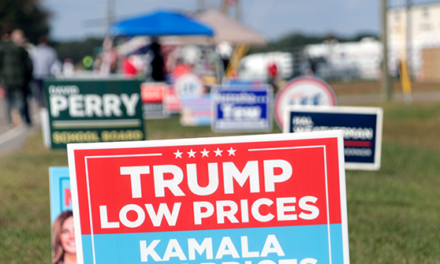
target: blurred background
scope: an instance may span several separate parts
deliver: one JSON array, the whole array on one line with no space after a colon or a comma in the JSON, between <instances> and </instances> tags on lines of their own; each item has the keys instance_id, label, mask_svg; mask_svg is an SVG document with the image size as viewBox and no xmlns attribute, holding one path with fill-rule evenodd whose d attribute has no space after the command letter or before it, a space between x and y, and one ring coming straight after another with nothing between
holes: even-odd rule
<instances>
[{"instance_id":1,"label":"blurred background","mask_svg":"<svg viewBox=\"0 0 440 264\"><path fill-rule=\"evenodd\" d=\"M317 76L329 81L378 81L381 77L380 69L383 56L383 46L380 41L382 1L341 0L329 1L322 0L306 1L272 0L172 0L156 1L134 0L98 0L94 1L78 0L3 0L0 4L0 26L10 25L14 28L22 29L28 42L28 50L32 53L32 45L37 45L39 36L48 35L51 44L57 52L60 65L67 63L67 69L58 68L56 74L72 74L72 63L75 74L84 71L98 71L101 67L103 41L112 23L162 9L178 11L211 26L226 19L235 21L252 34L246 39L237 39L232 36L217 36L205 42L170 37L160 39L168 73L172 73L177 62L182 62L203 77L215 77L214 82L220 82L221 75L214 65L212 53L228 62L234 54L234 48L241 44L247 44L246 52L242 52L228 74L238 79L267 80L270 76L269 66L276 65L276 85L293 77L306 74L311 71ZM399 78L399 64L408 57L408 69L413 81L422 82L435 82L440 80L435 59L440 50L440 1L388 0L386 4L388 63L389 73L392 77ZM142 58L139 50L150 43L149 37L124 37L114 39L110 72L124 74L125 58L134 69L136 75L148 75L148 59ZM207 83L213 78L204 78ZM225 30L234 30L226 26ZM219 20L218 16L225 16Z\"/></svg>"}]
</instances>

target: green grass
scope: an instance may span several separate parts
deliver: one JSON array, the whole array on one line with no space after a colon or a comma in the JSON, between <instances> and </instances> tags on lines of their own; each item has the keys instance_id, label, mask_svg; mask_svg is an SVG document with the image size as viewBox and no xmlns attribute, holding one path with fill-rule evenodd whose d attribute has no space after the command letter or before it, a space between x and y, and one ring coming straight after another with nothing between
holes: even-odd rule
<instances>
[{"instance_id":1,"label":"green grass","mask_svg":"<svg viewBox=\"0 0 440 264\"><path fill-rule=\"evenodd\" d=\"M438 257L440 253L440 215L438 211L440 207L440 193L438 189L440 182L439 174L440 174L439 152L384 142L383 151L382 167L380 171L376 172L347 171L347 199L350 245L350 251L352 263L440 263Z\"/></svg>"},{"instance_id":2,"label":"green grass","mask_svg":"<svg viewBox=\"0 0 440 264\"><path fill-rule=\"evenodd\" d=\"M348 218L351 263L440 263L440 144L440 105L428 104L407 106L400 104L385 104L384 109L384 138L382 150L382 168L378 172L364 171L346 171ZM63 151L49 151L43 146L41 133L29 139L24 149L0 158L0 263L50 263L50 218L48 172L48 166L67 166L67 154ZM191 137L226 136L231 134L212 133L209 127L181 127L176 117L166 120L147 120L147 134L150 139L157 139ZM274 132L280 131L274 126Z\"/></svg>"}]
</instances>

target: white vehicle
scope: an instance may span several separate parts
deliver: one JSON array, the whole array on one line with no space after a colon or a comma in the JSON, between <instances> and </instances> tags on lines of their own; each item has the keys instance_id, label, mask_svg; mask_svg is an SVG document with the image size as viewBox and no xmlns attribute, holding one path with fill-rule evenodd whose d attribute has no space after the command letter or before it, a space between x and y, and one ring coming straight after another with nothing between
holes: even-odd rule
<instances>
[{"instance_id":1,"label":"white vehicle","mask_svg":"<svg viewBox=\"0 0 440 264\"><path fill-rule=\"evenodd\" d=\"M269 53L263 53L253 54L246 56L240 61L238 69L238 75L239 79L244 80L259 80L266 81L268 78L268 69L270 64L274 63L277 65L278 77L282 79L288 79L292 74L292 58L291 53L287 52L271 52Z\"/></svg>"},{"instance_id":2,"label":"white vehicle","mask_svg":"<svg viewBox=\"0 0 440 264\"><path fill-rule=\"evenodd\" d=\"M294 62L291 52L276 52L253 54L244 57L240 62L238 72L239 78L243 80L268 80L268 68L271 63L276 63L278 70L278 77L282 79L287 79L293 76L293 62L298 68L296 74L306 74L310 67L309 57L316 63L316 75L320 78L328 80L333 79L348 81L359 78L364 79L374 79L378 78L380 71L380 62L382 58L382 50L380 42L371 38L365 38L358 42L339 43L336 41L326 41L320 44L313 44L305 46L300 57L300 61Z\"/></svg>"},{"instance_id":3,"label":"white vehicle","mask_svg":"<svg viewBox=\"0 0 440 264\"><path fill-rule=\"evenodd\" d=\"M347 71L347 69L354 68L361 79L375 79L378 77L380 70L380 62L382 58L382 50L380 42L372 38L365 37L359 42L352 42L340 43L336 41L325 41L324 43L307 45L304 49L304 53L308 56L314 59L319 58L324 58L333 70L339 73L334 76L335 79L339 79L339 76L346 76L342 73ZM324 80L329 78L327 76L323 76ZM339 69L345 69L343 70L337 70Z\"/></svg>"}]
</instances>

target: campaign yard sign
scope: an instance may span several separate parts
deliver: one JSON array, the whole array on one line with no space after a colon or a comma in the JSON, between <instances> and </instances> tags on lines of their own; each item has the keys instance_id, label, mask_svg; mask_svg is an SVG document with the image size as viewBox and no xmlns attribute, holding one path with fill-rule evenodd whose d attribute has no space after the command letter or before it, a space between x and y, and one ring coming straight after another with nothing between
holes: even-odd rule
<instances>
[{"instance_id":1,"label":"campaign yard sign","mask_svg":"<svg viewBox=\"0 0 440 264\"><path fill-rule=\"evenodd\" d=\"M141 97L143 105L143 114L145 118L150 119L155 119L166 118L170 115L168 110L165 104L165 98L166 94L165 93L169 88L166 83L142 83L141 88Z\"/></svg>"},{"instance_id":2,"label":"campaign yard sign","mask_svg":"<svg viewBox=\"0 0 440 264\"><path fill-rule=\"evenodd\" d=\"M349 263L348 237L342 131L297 134L275 134L251 136L131 142L68 144L68 154L74 212L78 263L92 264L127 263L157 263L280 264Z\"/></svg>"},{"instance_id":3,"label":"campaign yard sign","mask_svg":"<svg viewBox=\"0 0 440 264\"><path fill-rule=\"evenodd\" d=\"M181 103L180 124L183 126L211 126L212 106L211 94L206 94L202 96L186 96L181 98Z\"/></svg>"},{"instance_id":4,"label":"campaign yard sign","mask_svg":"<svg viewBox=\"0 0 440 264\"><path fill-rule=\"evenodd\" d=\"M53 223L59 214L67 210L72 210L72 206L69 171L68 167L49 167L49 177L50 195L51 217L51 223Z\"/></svg>"},{"instance_id":5,"label":"campaign yard sign","mask_svg":"<svg viewBox=\"0 0 440 264\"><path fill-rule=\"evenodd\" d=\"M272 90L268 85L257 88L255 86L241 85L239 86L217 86L212 89L212 108L213 114L211 128L214 132L235 132L239 131L262 132L272 131L272 99L273 95Z\"/></svg>"},{"instance_id":6,"label":"campaign yard sign","mask_svg":"<svg viewBox=\"0 0 440 264\"><path fill-rule=\"evenodd\" d=\"M276 122L280 129L284 129L283 121L284 109L290 106L299 105L306 106L304 105L315 106L336 106L337 104L336 95L332 87L323 80L315 77L307 76L294 78L283 85L277 94L275 100L274 113Z\"/></svg>"},{"instance_id":7,"label":"campaign yard sign","mask_svg":"<svg viewBox=\"0 0 440 264\"><path fill-rule=\"evenodd\" d=\"M74 235L74 225L71 217L72 213L72 202L70 185L69 168L67 167L50 167L49 170L50 197L51 217L51 228L52 256L53 257L52 262L57 264L59 259L67 259L66 251L72 258L73 251L74 253L76 247Z\"/></svg>"},{"instance_id":8,"label":"campaign yard sign","mask_svg":"<svg viewBox=\"0 0 440 264\"><path fill-rule=\"evenodd\" d=\"M49 114L49 127L51 142L51 148L58 149L66 148L67 143L141 140L145 139L144 126L142 114L142 104L140 96L140 81L131 79L89 79L85 80L79 79L53 79L46 80L44 84Z\"/></svg>"},{"instance_id":9,"label":"campaign yard sign","mask_svg":"<svg viewBox=\"0 0 440 264\"><path fill-rule=\"evenodd\" d=\"M369 107L309 107L291 106L285 110L284 117L284 127L283 132L288 133L335 130L343 130L344 139L345 169L372 170L379 170L381 162L381 148L383 115L383 111L381 108Z\"/></svg>"},{"instance_id":10,"label":"campaign yard sign","mask_svg":"<svg viewBox=\"0 0 440 264\"><path fill-rule=\"evenodd\" d=\"M202 96L205 90L205 87L201 78L197 75L193 73L186 73L181 75L175 80L175 81L173 85L174 90L177 97L179 98L187 96Z\"/></svg>"}]
</instances>

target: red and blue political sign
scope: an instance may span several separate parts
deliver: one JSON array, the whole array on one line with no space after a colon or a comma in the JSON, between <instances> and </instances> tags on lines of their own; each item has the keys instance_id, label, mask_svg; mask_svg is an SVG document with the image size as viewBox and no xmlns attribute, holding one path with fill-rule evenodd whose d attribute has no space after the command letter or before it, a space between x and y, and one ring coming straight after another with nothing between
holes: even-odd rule
<instances>
[{"instance_id":1,"label":"red and blue political sign","mask_svg":"<svg viewBox=\"0 0 440 264\"><path fill-rule=\"evenodd\" d=\"M252 136L207 138L154 141L81 144L68 144L68 153L74 210L78 263L92 264L131 263L159 263L278 264L349 263L348 237L342 131L297 134L275 134Z\"/></svg>"},{"instance_id":2,"label":"red and blue political sign","mask_svg":"<svg viewBox=\"0 0 440 264\"><path fill-rule=\"evenodd\" d=\"M142 104L143 114L144 118L149 119L155 119L168 118L170 114L166 106L165 101L166 92L169 88L166 83L141 83L141 98L143 105Z\"/></svg>"},{"instance_id":3,"label":"red and blue political sign","mask_svg":"<svg viewBox=\"0 0 440 264\"><path fill-rule=\"evenodd\" d=\"M283 132L290 133L336 130L343 130L344 139L345 169L376 170L380 170L382 129L383 117L383 112L381 108L369 107L314 107L295 106L285 109L284 124L285 124Z\"/></svg>"},{"instance_id":4,"label":"red and blue political sign","mask_svg":"<svg viewBox=\"0 0 440 264\"><path fill-rule=\"evenodd\" d=\"M70 186L70 182L69 171L68 167L49 167L49 177L50 195L51 217L51 222L53 223L59 214L67 210L72 210L72 202Z\"/></svg>"},{"instance_id":5,"label":"red and blue political sign","mask_svg":"<svg viewBox=\"0 0 440 264\"><path fill-rule=\"evenodd\" d=\"M72 214L72 201L70 184L69 167L49 167L49 174L50 197L51 217L51 237L50 241L52 242L52 262L57 263L61 260L68 258L76 258L76 247L74 233L74 226Z\"/></svg>"},{"instance_id":6,"label":"red and blue political sign","mask_svg":"<svg viewBox=\"0 0 440 264\"><path fill-rule=\"evenodd\" d=\"M240 85L238 86L218 86L213 88L212 93L212 105L213 116L211 126L212 130L216 132L232 132L241 131L266 132L272 130L272 89L268 85L256 87L251 85Z\"/></svg>"}]
</instances>

